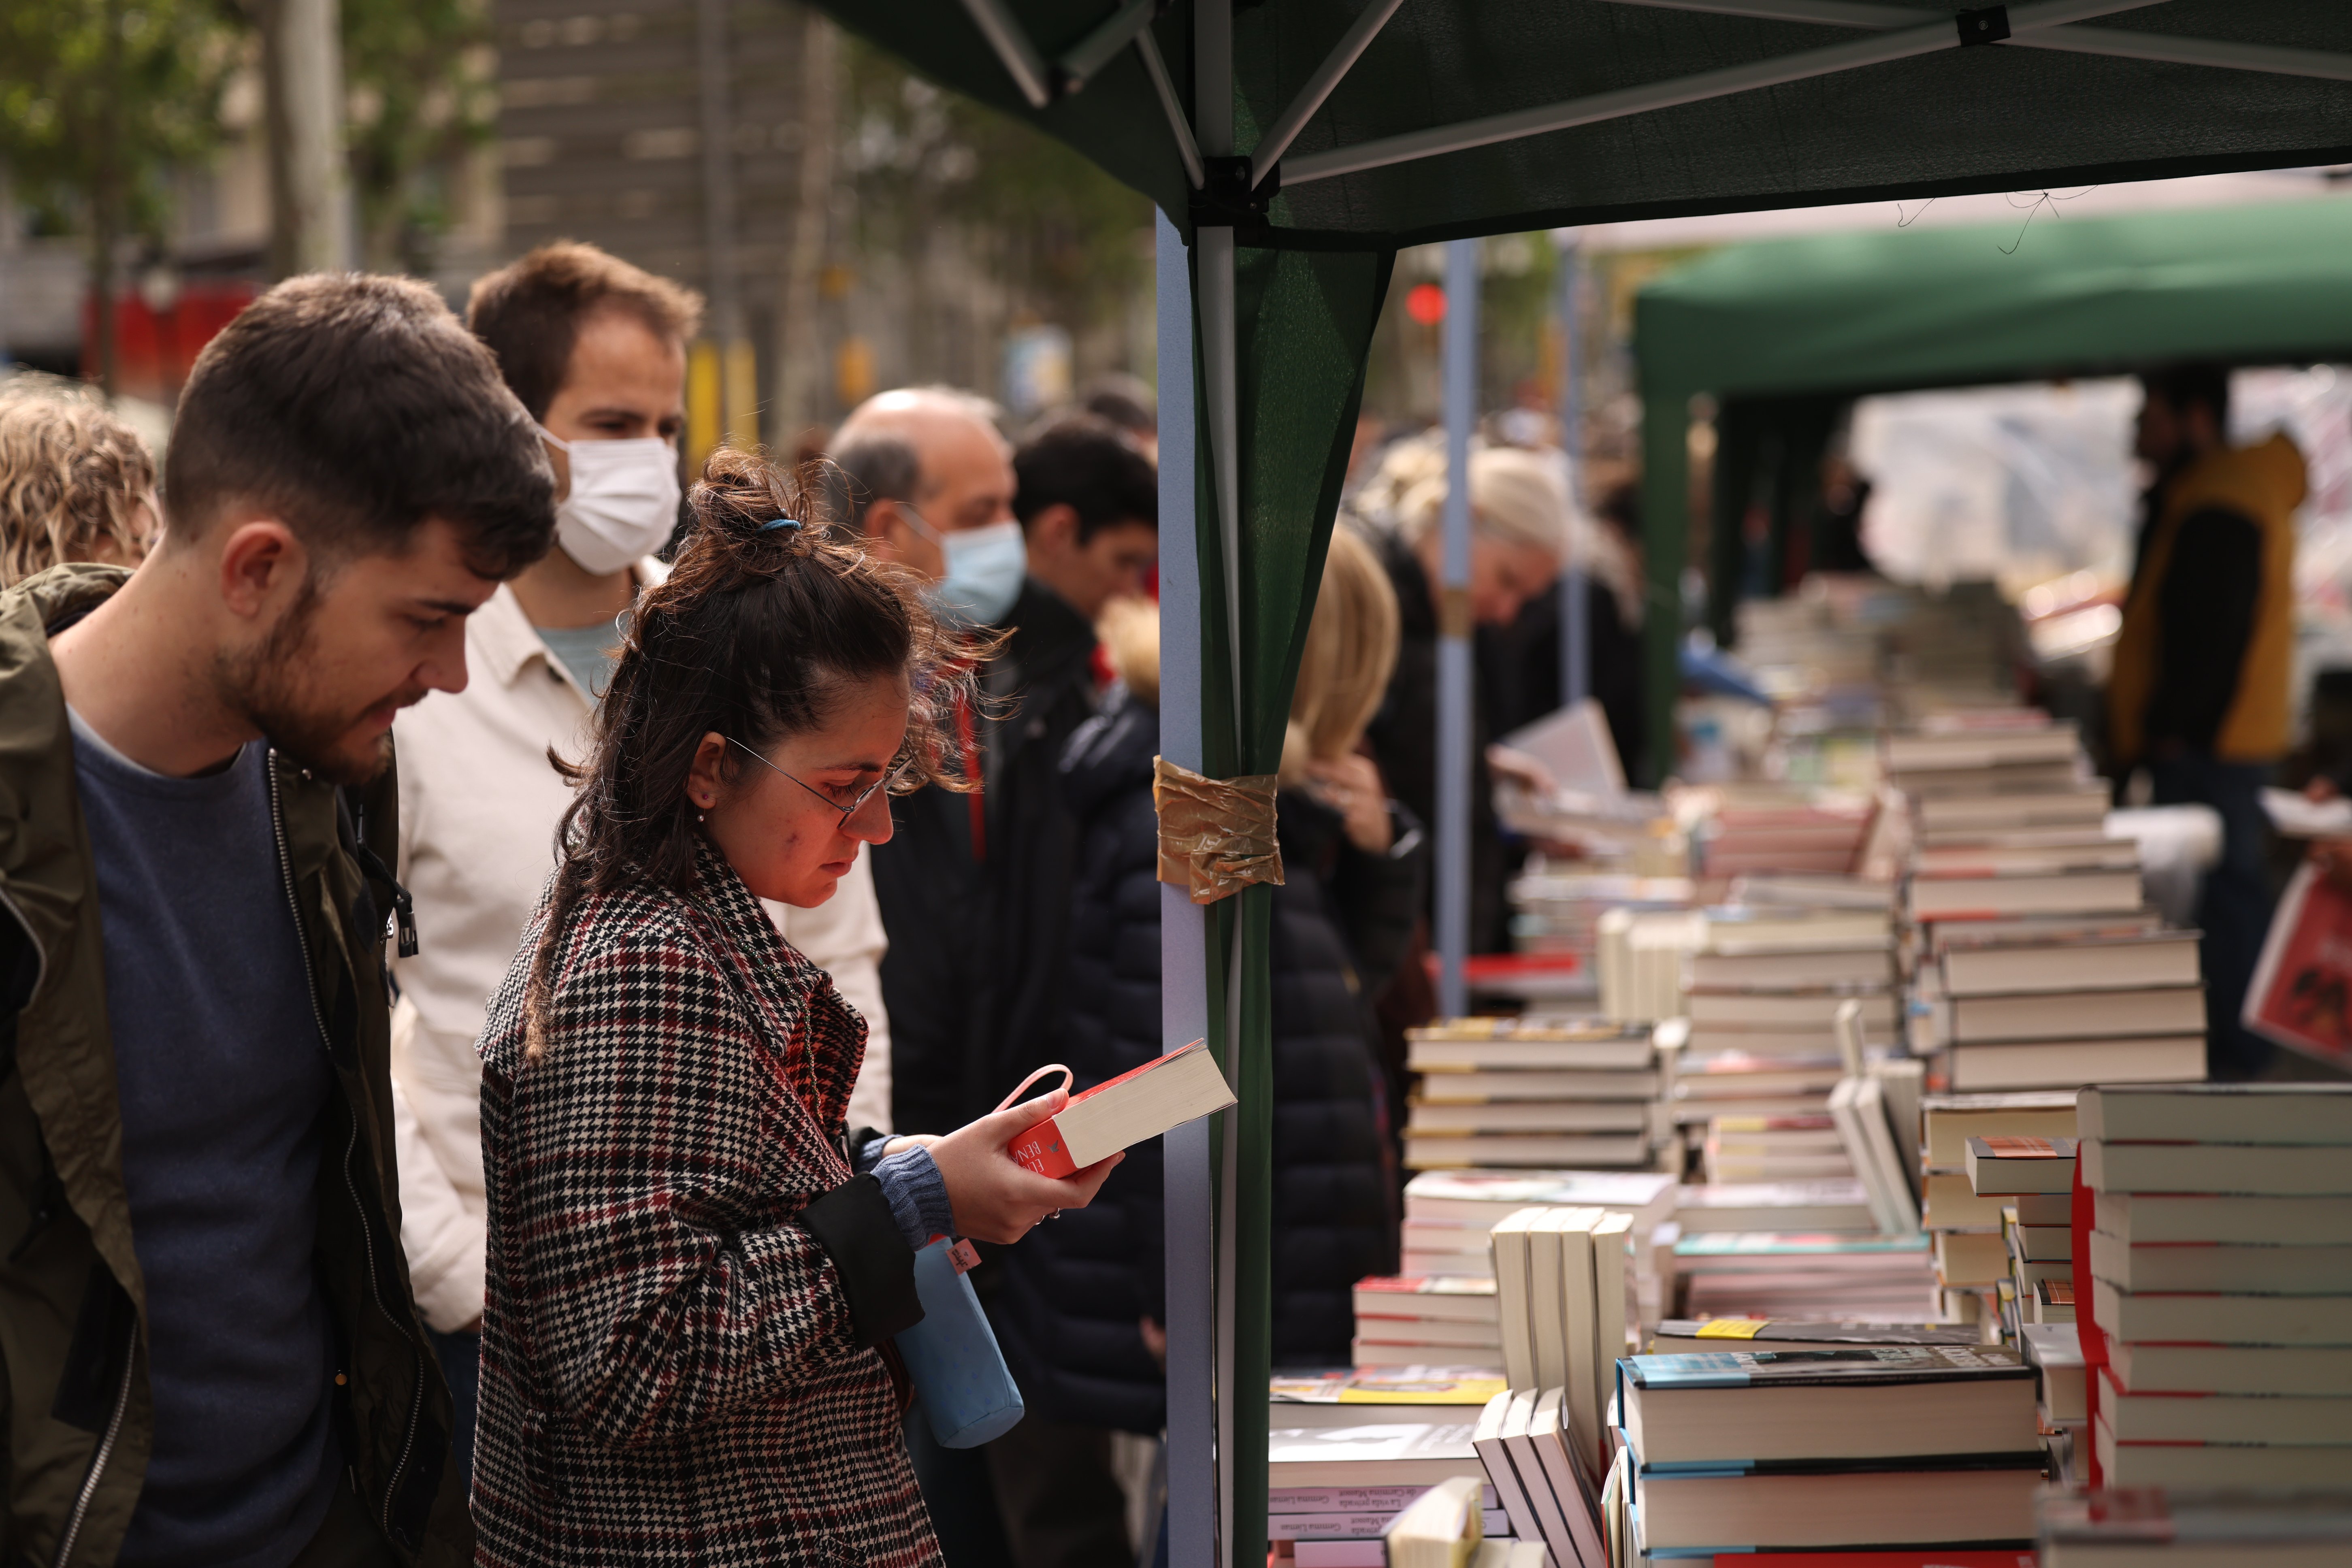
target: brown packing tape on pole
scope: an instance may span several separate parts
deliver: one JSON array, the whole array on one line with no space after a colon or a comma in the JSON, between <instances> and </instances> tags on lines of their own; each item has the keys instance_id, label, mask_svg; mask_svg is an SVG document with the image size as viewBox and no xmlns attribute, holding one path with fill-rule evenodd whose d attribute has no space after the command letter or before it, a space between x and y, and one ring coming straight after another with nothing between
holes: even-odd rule
<instances>
[{"instance_id":1,"label":"brown packing tape on pole","mask_svg":"<svg viewBox=\"0 0 2352 1568\"><path fill-rule=\"evenodd\" d=\"M1159 880L1187 888L1195 904L1211 904L1256 883L1282 885L1284 877L1276 835L1276 775L1252 775L1226 780L1213 779L1155 757L1154 798L1159 818Z\"/></svg>"}]
</instances>

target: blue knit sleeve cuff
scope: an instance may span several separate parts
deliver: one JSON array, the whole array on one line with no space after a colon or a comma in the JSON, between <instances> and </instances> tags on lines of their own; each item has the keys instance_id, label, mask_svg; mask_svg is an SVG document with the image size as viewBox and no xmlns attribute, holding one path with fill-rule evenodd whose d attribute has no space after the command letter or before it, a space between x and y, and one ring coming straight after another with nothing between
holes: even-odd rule
<instances>
[{"instance_id":1,"label":"blue knit sleeve cuff","mask_svg":"<svg viewBox=\"0 0 2352 1568\"><path fill-rule=\"evenodd\" d=\"M894 1217L911 1248L921 1250L934 1236L953 1234L952 1209L944 1179L928 1150L916 1144L881 1160L872 1167Z\"/></svg>"}]
</instances>

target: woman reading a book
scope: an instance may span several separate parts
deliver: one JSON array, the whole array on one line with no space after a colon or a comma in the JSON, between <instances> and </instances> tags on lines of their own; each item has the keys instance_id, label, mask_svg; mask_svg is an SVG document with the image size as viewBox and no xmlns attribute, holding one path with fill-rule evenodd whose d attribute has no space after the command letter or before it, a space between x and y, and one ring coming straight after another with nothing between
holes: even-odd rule
<instances>
[{"instance_id":1,"label":"woman reading a book","mask_svg":"<svg viewBox=\"0 0 2352 1568\"><path fill-rule=\"evenodd\" d=\"M638 600L558 842L558 870L484 1028L483 1149L488 1196L488 1283L473 1510L486 1564L615 1562L938 1563L940 1560L901 1438L904 1374L888 1341L922 1316L913 1286L913 1253L941 1233L1011 1243L1055 1210L1085 1205L1117 1159L1053 1180L1016 1165L1005 1145L1066 1101L1059 1091L938 1137L885 1139L844 1129L866 1029L824 974L782 942L758 900L821 904L865 843L890 837L890 794L932 783L956 788L940 723L971 666L901 574L822 533L809 485L752 455L721 450L690 496L697 526L669 577Z\"/></svg>"}]
</instances>

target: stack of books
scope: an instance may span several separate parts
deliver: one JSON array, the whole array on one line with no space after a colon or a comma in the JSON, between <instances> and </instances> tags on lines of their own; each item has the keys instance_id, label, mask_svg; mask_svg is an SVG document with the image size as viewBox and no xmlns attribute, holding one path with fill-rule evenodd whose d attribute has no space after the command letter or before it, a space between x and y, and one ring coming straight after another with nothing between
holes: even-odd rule
<instances>
[{"instance_id":1,"label":"stack of books","mask_svg":"<svg viewBox=\"0 0 2352 1568\"><path fill-rule=\"evenodd\" d=\"M1633 1248L1635 1294L1643 1321L1654 1321L1663 1312L1672 1268L1659 1269L1656 1255L1657 1237L1670 1232L1677 1185L1672 1173L1642 1172L1507 1171L1444 1171L1417 1173L1406 1184L1402 1233L1402 1269L1407 1276L1494 1279L1490 1230L1515 1211L1533 1205L1588 1207L1626 1216Z\"/></svg>"},{"instance_id":2,"label":"stack of books","mask_svg":"<svg viewBox=\"0 0 2352 1568\"><path fill-rule=\"evenodd\" d=\"M1874 804L1869 795L1751 784L1714 786L1711 790L1687 792L1677 803L1677 816L1689 816L1694 858L1703 878L1717 879L1758 873L1843 874L1853 869L1870 826Z\"/></svg>"},{"instance_id":3,"label":"stack of books","mask_svg":"<svg viewBox=\"0 0 2352 1568\"><path fill-rule=\"evenodd\" d=\"M2000 1201L2006 1279L1997 1284L2004 1337L2016 1343L2021 1324L2060 1321L2041 1316L2043 1302L2063 1296L2070 1302L2074 1292L2072 1198L2077 1148L2074 1139L1997 1135L1967 1139L1966 1168L1975 1196Z\"/></svg>"},{"instance_id":4,"label":"stack of books","mask_svg":"<svg viewBox=\"0 0 2352 1568\"><path fill-rule=\"evenodd\" d=\"M1855 1173L1836 1122L1828 1113L1804 1113L1780 1116L1717 1115L1706 1121L1700 1164L1706 1184L1712 1185L1768 1184L1789 1180L1851 1179Z\"/></svg>"},{"instance_id":5,"label":"stack of books","mask_svg":"<svg viewBox=\"0 0 2352 1568\"><path fill-rule=\"evenodd\" d=\"M1446 1020L1408 1032L1408 1068L1421 1075L1404 1131L1405 1163L1414 1170L1518 1167L1638 1168L1651 1163L1662 1084L1652 1027L1591 1019L1472 1017Z\"/></svg>"},{"instance_id":6,"label":"stack of books","mask_svg":"<svg viewBox=\"0 0 2352 1568\"><path fill-rule=\"evenodd\" d=\"M2154 929L2150 915L2087 913L2025 919L1943 920L1929 923L1937 963L1922 993L1928 1005L1922 1022L1931 1043L1946 1049L1950 1083L1958 1090L2077 1087L2087 1082L2198 1081L2204 1077L2205 1008L2197 931Z\"/></svg>"},{"instance_id":7,"label":"stack of books","mask_svg":"<svg viewBox=\"0 0 2352 1568\"><path fill-rule=\"evenodd\" d=\"M1470 1440L1474 1428L1462 1412L1448 1412L1443 1421L1383 1420L1378 1423L1276 1427L1269 1432L1268 1533L1272 1558L1303 1568L1385 1568L1382 1536L1395 1518L1433 1487L1458 1478L1483 1484L1485 1470ZM1492 1488L1485 1486L1480 1500L1486 1535L1511 1534Z\"/></svg>"},{"instance_id":8,"label":"stack of books","mask_svg":"<svg viewBox=\"0 0 2352 1568\"><path fill-rule=\"evenodd\" d=\"M1793 1353L1758 1348L1630 1358L1620 1364L1620 1392L1635 1549L1654 1560L1724 1553L1786 1552L1854 1552L1934 1546L1933 1563L1954 1563L1947 1552L2030 1548L2046 1458L2036 1428L2034 1373L2013 1352L1993 1347L1935 1344L1859 1345Z\"/></svg>"},{"instance_id":9,"label":"stack of books","mask_svg":"<svg viewBox=\"0 0 2352 1568\"><path fill-rule=\"evenodd\" d=\"M2079 1114L2082 1183L2095 1196L2083 1342L2098 1381L2091 1392L2092 1435L2103 1484L2113 1487L2221 1487L2269 1491L2344 1487L2352 1476L2352 1083L2220 1086L2104 1086L2082 1091Z\"/></svg>"},{"instance_id":10,"label":"stack of books","mask_svg":"<svg viewBox=\"0 0 2352 1568\"><path fill-rule=\"evenodd\" d=\"M1513 880L1507 893L1513 911L1511 929L1517 952L1564 963L1578 983L1563 988L1565 994L1599 995L1599 925L1609 910L1670 911L1686 910L1693 902L1693 884L1685 877L1650 877L1588 869L1580 863L1529 870Z\"/></svg>"},{"instance_id":11,"label":"stack of books","mask_svg":"<svg viewBox=\"0 0 2352 1568\"><path fill-rule=\"evenodd\" d=\"M1873 1234L1877 1228L1867 1195L1859 1180L1686 1185L1679 1189L1675 1213L1682 1236L1745 1232Z\"/></svg>"},{"instance_id":12,"label":"stack of books","mask_svg":"<svg viewBox=\"0 0 2352 1568\"><path fill-rule=\"evenodd\" d=\"M1353 1292L1355 1332L1351 1361L1356 1369L1499 1369L1503 1365L1502 1333L1494 1279L1473 1277L1433 1277L1369 1278L1358 1282Z\"/></svg>"},{"instance_id":13,"label":"stack of books","mask_svg":"<svg viewBox=\"0 0 2352 1568\"><path fill-rule=\"evenodd\" d=\"M2023 1323L2017 1342L2036 1370L2041 1395L2036 1413L2052 1456L2052 1477L2067 1484L2080 1484L2087 1478L2087 1372L2075 1323Z\"/></svg>"},{"instance_id":14,"label":"stack of books","mask_svg":"<svg viewBox=\"0 0 2352 1568\"><path fill-rule=\"evenodd\" d=\"M2166 931L2145 904L2137 843L2105 836L2106 786L2089 773L2074 726L2025 713L2000 728L1892 735L1885 742L1888 781L1908 799L1914 836L1904 896L1915 999L1907 1022L1914 1050L1942 1053L1947 1086L1958 1092L2074 1087L2091 1082L2192 1081L2203 1078L2205 1011L2196 932Z\"/></svg>"},{"instance_id":15,"label":"stack of books","mask_svg":"<svg viewBox=\"0 0 2352 1568\"><path fill-rule=\"evenodd\" d=\"M1933 1244L1941 1316L1955 1321L1995 1323L2001 1321L2000 1286L2010 1276L2004 1210L2015 1208L2021 1222L2039 1226L2066 1223L2066 1200L1977 1194L1968 1169L1968 1145L1970 1138L2074 1138L2075 1131L2074 1092L2052 1090L1993 1094L1927 1095L1922 1101L1923 1221ZM2071 1296L2057 1301L2057 1292L2038 1292L2034 1300L2017 1300L2019 1321L2071 1321Z\"/></svg>"},{"instance_id":16,"label":"stack of books","mask_svg":"<svg viewBox=\"0 0 2352 1568\"><path fill-rule=\"evenodd\" d=\"M1818 1051L1832 1043L1832 1022L1841 1002L1851 996L1862 1001L1866 1038L1870 1044L1891 1044L1899 1037L1891 907L1883 901L1865 907L1729 906L1702 911L1695 947L1684 960L1684 998L1678 1012L1692 1022L1686 1054L1694 1059L1720 1050L1761 1055Z\"/></svg>"},{"instance_id":17,"label":"stack of books","mask_svg":"<svg viewBox=\"0 0 2352 1568\"><path fill-rule=\"evenodd\" d=\"M1541 1543L1555 1568L1612 1568L1615 1560L1602 1529L1607 1507L1570 1427L1568 1392L1557 1386L1542 1391L1505 1391L1486 1405L1472 1435L1490 1484L1519 1542Z\"/></svg>"},{"instance_id":18,"label":"stack of books","mask_svg":"<svg viewBox=\"0 0 2352 1568\"><path fill-rule=\"evenodd\" d=\"M1843 1315L1912 1323L1937 1316L1937 1290L1927 1237L1751 1232L1683 1236L1673 1249L1678 1317L1814 1318Z\"/></svg>"},{"instance_id":19,"label":"stack of books","mask_svg":"<svg viewBox=\"0 0 2352 1568\"><path fill-rule=\"evenodd\" d=\"M2298 1496L2253 1496L2220 1491L2061 1491L2054 1489L2042 1497L2040 1510L2040 1568L2322 1568L2352 1561L2352 1492L2338 1490Z\"/></svg>"}]
</instances>

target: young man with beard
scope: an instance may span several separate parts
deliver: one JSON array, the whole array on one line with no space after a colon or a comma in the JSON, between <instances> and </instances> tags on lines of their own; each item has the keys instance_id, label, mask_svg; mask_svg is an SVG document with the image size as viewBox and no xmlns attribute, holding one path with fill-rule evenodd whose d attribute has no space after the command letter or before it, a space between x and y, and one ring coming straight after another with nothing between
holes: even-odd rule
<instances>
[{"instance_id":1,"label":"young man with beard","mask_svg":"<svg viewBox=\"0 0 2352 1568\"><path fill-rule=\"evenodd\" d=\"M401 1258L387 1058L386 919L407 902L385 869L398 835L390 747L394 714L430 692L466 685L464 622L502 580L545 552L553 528L552 476L535 430L485 351L425 287L388 278L310 276L275 288L205 349L184 392L165 471L166 537L138 570L61 564L0 595L0 1458L8 1488L0 1559L46 1563L436 1564L471 1561L465 1497L444 1475L451 1416Z\"/></svg>"}]
</instances>

